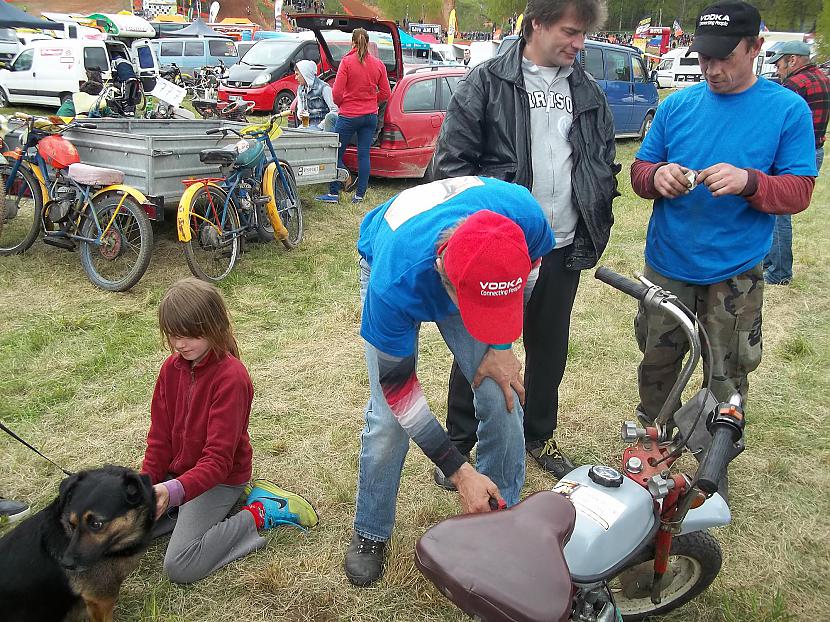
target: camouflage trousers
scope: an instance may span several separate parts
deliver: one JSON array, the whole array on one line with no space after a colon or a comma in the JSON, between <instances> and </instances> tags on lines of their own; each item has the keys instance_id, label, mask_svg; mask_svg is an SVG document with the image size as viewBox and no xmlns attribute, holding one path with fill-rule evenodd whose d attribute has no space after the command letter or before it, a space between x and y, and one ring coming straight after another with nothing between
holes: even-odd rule
<instances>
[{"instance_id":1,"label":"camouflage trousers","mask_svg":"<svg viewBox=\"0 0 830 622\"><path fill-rule=\"evenodd\" d=\"M646 278L674 294L690 309L697 314L711 341L712 361L704 360L704 374L712 365L712 381L710 388L719 401L726 401L737 390L745 400L748 392L748 374L758 367L762 354L763 265L760 263L748 271L712 285L695 285L673 280L662 276L646 265L644 272ZM640 399L639 410L651 419L656 418L680 372L683 359L688 350L688 342L678 323L667 315L645 309L641 303L635 322L635 333L643 358L638 370L638 383ZM679 402L673 406L672 413L680 407ZM706 355L705 346L702 345L702 357Z\"/></svg>"}]
</instances>

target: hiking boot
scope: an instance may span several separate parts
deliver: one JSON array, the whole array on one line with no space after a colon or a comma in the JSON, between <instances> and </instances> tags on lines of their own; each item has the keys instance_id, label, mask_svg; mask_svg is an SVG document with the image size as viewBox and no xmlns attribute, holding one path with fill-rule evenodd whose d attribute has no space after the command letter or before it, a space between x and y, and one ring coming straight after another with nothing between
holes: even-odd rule
<instances>
[{"instance_id":1,"label":"hiking boot","mask_svg":"<svg viewBox=\"0 0 830 622\"><path fill-rule=\"evenodd\" d=\"M344 567L346 576L354 586L365 587L382 577L386 542L380 542L365 538L354 532L348 549L345 556Z\"/></svg>"},{"instance_id":2,"label":"hiking boot","mask_svg":"<svg viewBox=\"0 0 830 622\"><path fill-rule=\"evenodd\" d=\"M559 449L555 440L552 436L550 439L526 443L526 450L534 459L542 469L553 475L556 479L560 479L576 467Z\"/></svg>"},{"instance_id":3,"label":"hiking boot","mask_svg":"<svg viewBox=\"0 0 830 622\"><path fill-rule=\"evenodd\" d=\"M269 529L284 524L296 526L306 529L316 526L318 522L318 516L311 503L298 494L284 490L267 480L256 480L244 490L247 494L245 506L257 509L263 522L262 528Z\"/></svg>"},{"instance_id":4,"label":"hiking boot","mask_svg":"<svg viewBox=\"0 0 830 622\"><path fill-rule=\"evenodd\" d=\"M436 466L434 469L434 480L437 485L446 490L454 492L458 490L456 488L448 476L447 478L442 471ZM470 454L462 454L467 462L470 462Z\"/></svg>"},{"instance_id":5,"label":"hiking boot","mask_svg":"<svg viewBox=\"0 0 830 622\"><path fill-rule=\"evenodd\" d=\"M339 195L335 194L327 193L329 194L320 195L314 198L319 201L326 203L339 203Z\"/></svg>"},{"instance_id":6,"label":"hiking boot","mask_svg":"<svg viewBox=\"0 0 830 622\"><path fill-rule=\"evenodd\" d=\"M3 498L0 498L0 524L7 522L15 522L24 518L30 513L30 507L26 504L21 502Z\"/></svg>"}]
</instances>

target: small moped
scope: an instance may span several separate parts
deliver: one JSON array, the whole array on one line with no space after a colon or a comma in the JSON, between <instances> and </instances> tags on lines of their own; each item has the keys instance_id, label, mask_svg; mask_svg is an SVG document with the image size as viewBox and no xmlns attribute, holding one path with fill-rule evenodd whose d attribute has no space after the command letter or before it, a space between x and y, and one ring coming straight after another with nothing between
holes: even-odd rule
<instances>
[{"instance_id":1,"label":"small moped","mask_svg":"<svg viewBox=\"0 0 830 622\"><path fill-rule=\"evenodd\" d=\"M649 312L666 313L676 319L689 341L689 355L655 422L627 421L622 426L621 438L629 444L624 451L620 468L603 465L584 465L570 472L549 491L537 492L510 509L453 517L430 528L416 543L416 566L457 606L480 621L493 622L628 622L672 611L701 594L716 578L722 563L721 548L708 529L727 525L732 518L724 496L727 464L743 450L744 413L739 393L720 404L708 388L712 379L709 367L702 388L678 410L672 413L701 358L701 335L708 352L709 341L704 328L690 310L672 294L641 277L639 283L603 267L597 270L596 278L639 300ZM672 468L685 452L691 452L700 462L694 477Z\"/></svg>"}]
</instances>

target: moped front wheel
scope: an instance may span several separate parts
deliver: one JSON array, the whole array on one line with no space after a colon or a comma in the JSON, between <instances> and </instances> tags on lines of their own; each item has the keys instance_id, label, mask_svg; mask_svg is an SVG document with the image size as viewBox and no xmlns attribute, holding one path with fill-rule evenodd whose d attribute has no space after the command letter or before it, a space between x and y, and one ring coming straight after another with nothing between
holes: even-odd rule
<instances>
[{"instance_id":1,"label":"moped front wheel","mask_svg":"<svg viewBox=\"0 0 830 622\"><path fill-rule=\"evenodd\" d=\"M229 201L225 192L213 186L203 186L193 196L189 211L191 240L184 244L184 254L191 271L196 277L209 282L216 283L222 280L231 272L241 253L241 228L238 213L233 202Z\"/></svg>"},{"instance_id":2,"label":"moped front wheel","mask_svg":"<svg viewBox=\"0 0 830 622\"><path fill-rule=\"evenodd\" d=\"M41 230L41 214L43 202L39 184L33 174L24 165L19 168L14 179L10 181L11 167L0 167L0 255L10 255L22 253L31 247Z\"/></svg>"},{"instance_id":3,"label":"moped front wheel","mask_svg":"<svg viewBox=\"0 0 830 622\"><path fill-rule=\"evenodd\" d=\"M654 573L654 551L652 547L608 582L616 604L624 622L640 621L649 616L667 613L687 603L704 591L714 580L721 568L722 556L719 542L705 530L673 537L667 572L662 579L661 602L655 605L651 600L651 589Z\"/></svg>"},{"instance_id":4,"label":"moped front wheel","mask_svg":"<svg viewBox=\"0 0 830 622\"><path fill-rule=\"evenodd\" d=\"M143 276L149 265L153 244L153 233L149 218L140 205L131 196L118 193L108 193L94 200L95 220L89 213L81 228L81 235L85 238L95 239L97 243L82 241L80 247L80 258L81 264L90 281L96 286L107 291L122 292L132 288Z\"/></svg>"}]
</instances>

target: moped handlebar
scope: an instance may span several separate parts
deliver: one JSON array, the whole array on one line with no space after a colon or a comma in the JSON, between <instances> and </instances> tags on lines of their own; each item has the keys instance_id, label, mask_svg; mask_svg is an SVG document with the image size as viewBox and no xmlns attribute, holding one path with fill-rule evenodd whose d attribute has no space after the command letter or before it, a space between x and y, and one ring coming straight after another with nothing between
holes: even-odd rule
<instances>
[{"instance_id":1,"label":"moped handlebar","mask_svg":"<svg viewBox=\"0 0 830 622\"><path fill-rule=\"evenodd\" d=\"M696 475L696 485L709 496L718 491L718 483L730 459L732 452L733 446L742 436L745 424L740 395L736 394L728 403L720 404L714 414L708 426L713 437L711 443Z\"/></svg>"},{"instance_id":2,"label":"moped handlebar","mask_svg":"<svg viewBox=\"0 0 830 622\"><path fill-rule=\"evenodd\" d=\"M596 270L595 277L599 280L632 297L642 301L645 297L649 289L646 285L628 278L619 274L607 267L603 266Z\"/></svg>"}]
</instances>

